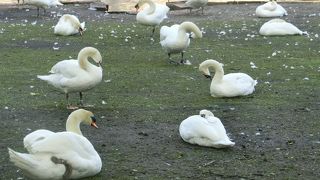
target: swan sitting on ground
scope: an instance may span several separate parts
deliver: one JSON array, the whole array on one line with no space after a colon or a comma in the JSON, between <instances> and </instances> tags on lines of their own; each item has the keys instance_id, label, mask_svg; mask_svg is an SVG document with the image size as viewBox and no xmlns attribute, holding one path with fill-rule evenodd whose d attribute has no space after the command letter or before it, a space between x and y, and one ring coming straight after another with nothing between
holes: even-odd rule
<instances>
[{"instance_id":1,"label":"swan sitting on ground","mask_svg":"<svg viewBox=\"0 0 320 180\"><path fill-rule=\"evenodd\" d=\"M231 97L242 96L251 94L255 90L254 88L257 83L257 81L252 79L249 75L242 73L232 73L224 75L224 71L222 66L223 65L218 62L214 60L209 59L201 63L199 67L199 70L204 73L205 76L208 77L212 78L210 89L211 96L216 97ZM212 66L215 72L213 79L210 73L209 68Z\"/></svg>"},{"instance_id":2,"label":"swan sitting on ground","mask_svg":"<svg viewBox=\"0 0 320 180\"><path fill-rule=\"evenodd\" d=\"M205 110L201 110L199 115L194 115L189 117L183 121L181 123L179 127L179 132L181 137L184 141L192 144L196 144L201 146L205 146L217 148L223 148L227 147L234 146L235 143L231 141L227 135L224 127L219 118L215 117L211 111Z\"/></svg>"},{"instance_id":3,"label":"swan sitting on ground","mask_svg":"<svg viewBox=\"0 0 320 180\"><path fill-rule=\"evenodd\" d=\"M179 25L177 24L173 25L170 27L166 26L162 26L160 30L160 43L163 49L167 52L170 62L176 63L169 58L171 58L171 54L181 53L181 59L180 63L184 64L185 62L183 55L184 55L184 50L189 46L190 42L190 38L202 38L202 33L200 30L194 23L190 22L184 22Z\"/></svg>"},{"instance_id":4,"label":"swan sitting on ground","mask_svg":"<svg viewBox=\"0 0 320 180\"><path fill-rule=\"evenodd\" d=\"M186 3L187 6L193 8L191 9L190 10L190 14L192 9L197 9L201 8L202 14L204 14L204 7L207 5L208 1L209 0L187 0Z\"/></svg>"},{"instance_id":5,"label":"swan sitting on ground","mask_svg":"<svg viewBox=\"0 0 320 180\"><path fill-rule=\"evenodd\" d=\"M259 17L279 17L288 15L287 11L280 5L276 2L272 0L272 1L266 3L257 7L256 10L256 15Z\"/></svg>"},{"instance_id":6,"label":"swan sitting on ground","mask_svg":"<svg viewBox=\"0 0 320 180\"><path fill-rule=\"evenodd\" d=\"M20 153L8 148L11 163L12 162L18 167L29 177L33 179L72 179L88 177L95 175L101 171L102 163L100 157L88 139L82 135L80 128L80 123L82 122L97 128L94 116L90 111L80 109L71 113L67 119L66 128L67 131L55 133L44 129L35 131L27 135L24 139L24 145L29 153Z\"/></svg>"},{"instance_id":7,"label":"swan sitting on ground","mask_svg":"<svg viewBox=\"0 0 320 180\"><path fill-rule=\"evenodd\" d=\"M92 47L86 47L81 50L78 55L78 59L64 60L59 62L53 66L50 72L50 75L42 75L44 76L38 75L37 77L42 80L46 81L66 94L67 104L68 104L67 108L72 109L78 108L70 105L68 99L69 93L74 92L79 92L80 98L80 105L83 105L82 92L90 89L94 87L101 82L103 73L101 65L102 59L100 52L96 49ZM88 59L89 57L93 59L99 66L92 65L94 64L89 63Z\"/></svg>"},{"instance_id":8,"label":"swan sitting on ground","mask_svg":"<svg viewBox=\"0 0 320 180\"><path fill-rule=\"evenodd\" d=\"M66 14L61 17L60 18L58 22L54 28L54 34L62 35L64 36L73 35L79 33L82 35L84 30L85 24L85 22L80 23L79 19L76 16L68 14Z\"/></svg>"},{"instance_id":9,"label":"swan sitting on ground","mask_svg":"<svg viewBox=\"0 0 320 180\"><path fill-rule=\"evenodd\" d=\"M28 5L32 5L37 7L37 16L39 16L39 8L45 9L44 10L44 12L46 12L46 8L53 7L55 7L59 5L64 5L58 1L60 0L24 0L24 3Z\"/></svg>"},{"instance_id":10,"label":"swan sitting on ground","mask_svg":"<svg viewBox=\"0 0 320 180\"><path fill-rule=\"evenodd\" d=\"M266 36L281 35L297 35L295 34L302 35L308 35L308 33L300 30L295 26L293 24L289 23L284 20L280 19L273 19L263 24L260 29L259 33L262 35Z\"/></svg>"},{"instance_id":11,"label":"swan sitting on ground","mask_svg":"<svg viewBox=\"0 0 320 180\"><path fill-rule=\"evenodd\" d=\"M155 27L159 25L163 20L167 18L167 13L168 13L170 9L165 5L156 3L151 0L139 0L138 4L135 7L138 9L145 4L148 4L148 7L144 8L144 9L137 13L136 18L137 22L143 25L150 26L154 27L153 28L152 33L152 37L155 31Z\"/></svg>"}]
</instances>

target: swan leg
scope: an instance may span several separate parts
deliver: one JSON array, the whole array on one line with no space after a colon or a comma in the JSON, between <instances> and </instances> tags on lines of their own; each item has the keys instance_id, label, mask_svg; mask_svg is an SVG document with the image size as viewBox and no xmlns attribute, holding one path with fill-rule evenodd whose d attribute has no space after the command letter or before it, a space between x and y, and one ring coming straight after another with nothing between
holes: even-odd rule
<instances>
[{"instance_id":1,"label":"swan leg","mask_svg":"<svg viewBox=\"0 0 320 180\"><path fill-rule=\"evenodd\" d=\"M171 55L172 54L168 53L168 58L170 59L168 59L170 64L174 64L178 65L180 63L174 62L176 61L171 60Z\"/></svg>"},{"instance_id":2,"label":"swan leg","mask_svg":"<svg viewBox=\"0 0 320 180\"><path fill-rule=\"evenodd\" d=\"M79 108L76 106L72 106L69 102L69 95L67 92L66 94L67 108L67 109L74 110Z\"/></svg>"},{"instance_id":3,"label":"swan leg","mask_svg":"<svg viewBox=\"0 0 320 180\"><path fill-rule=\"evenodd\" d=\"M83 106L83 96L82 92L79 92L79 96L80 100L79 102L80 106Z\"/></svg>"},{"instance_id":4,"label":"swan leg","mask_svg":"<svg viewBox=\"0 0 320 180\"><path fill-rule=\"evenodd\" d=\"M39 17L39 7L37 7L37 17Z\"/></svg>"},{"instance_id":5,"label":"swan leg","mask_svg":"<svg viewBox=\"0 0 320 180\"><path fill-rule=\"evenodd\" d=\"M181 59L180 64L184 64L185 63L184 54L182 50L181 55Z\"/></svg>"},{"instance_id":6,"label":"swan leg","mask_svg":"<svg viewBox=\"0 0 320 180\"><path fill-rule=\"evenodd\" d=\"M153 37L155 32L155 25L153 28L151 37Z\"/></svg>"},{"instance_id":7,"label":"swan leg","mask_svg":"<svg viewBox=\"0 0 320 180\"><path fill-rule=\"evenodd\" d=\"M63 175L63 180L71 179L70 178L70 177L72 173L72 167L66 160L57 158L58 157L52 156L51 159L52 162L56 164L63 164L65 167L65 173Z\"/></svg>"}]
</instances>

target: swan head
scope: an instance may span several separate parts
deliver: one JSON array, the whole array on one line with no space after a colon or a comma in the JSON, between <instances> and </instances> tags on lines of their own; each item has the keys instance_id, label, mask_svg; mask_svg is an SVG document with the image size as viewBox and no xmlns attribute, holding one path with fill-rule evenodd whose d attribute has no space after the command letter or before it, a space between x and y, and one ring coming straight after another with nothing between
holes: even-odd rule
<instances>
[{"instance_id":1,"label":"swan head","mask_svg":"<svg viewBox=\"0 0 320 180\"><path fill-rule=\"evenodd\" d=\"M144 6L142 5L148 2L148 0L139 0L139 1L135 6L136 11L138 11L139 10L141 6Z\"/></svg>"},{"instance_id":2,"label":"swan head","mask_svg":"<svg viewBox=\"0 0 320 180\"><path fill-rule=\"evenodd\" d=\"M70 122L81 122L87 125L89 125L95 128L99 128L98 127L96 124L96 119L94 115L91 111L88 111L84 109L80 109L73 111L69 116L67 122L68 124L68 120Z\"/></svg>"},{"instance_id":3,"label":"swan head","mask_svg":"<svg viewBox=\"0 0 320 180\"><path fill-rule=\"evenodd\" d=\"M86 47L84 48L79 52L78 59L82 58L80 57L84 55L90 57L96 62L99 67L101 66L102 62L102 57L100 53L96 48L90 47Z\"/></svg>"},{"instance_id":4,"label":"swan head","mask_svg":"<svg viewBox=\"0 0 320 180\"><path fill-rule=\"evenodd\" d=\"M211 111L204 109L205 110L201 110L199 114L201 117L206 118L211 117L209 116L214 117L214 115Z\"/></svg>"}]
</instances>

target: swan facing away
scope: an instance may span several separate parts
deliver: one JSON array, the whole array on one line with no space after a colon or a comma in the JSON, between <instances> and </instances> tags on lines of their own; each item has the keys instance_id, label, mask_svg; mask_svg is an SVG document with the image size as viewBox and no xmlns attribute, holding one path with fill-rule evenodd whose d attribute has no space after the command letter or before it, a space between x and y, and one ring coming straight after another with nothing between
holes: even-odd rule
<instances>
[{"instance_id":1,"label":"swan facing away","mask_svg":"<svg viewBox=\"0 0 320 180\"><path fill-rule=\"evenodd\" d=\"M256 89L254 88L257 83L257 81L252 79L249 75L242 73L234 73L226 74L225 76L224 71L222 65L218 61L209 59L205 61L200 64L199 69L206 77L208 77L212 78L212 81L210 86L210 90L211 96L216 97L232 97L248 95L252 93ZM212 66L215 72L213 79L210 73L209 68Z\"/></svg>"},{"instance_id":2,"label":"swan facing away","mask_svg":"<svg viewBox=\"0 0 320 180\"><path fill-rule=\"evenodd\" d=\"M260 34L266 36L285 35L308 35L308 33L300 30L295 26L293 24L289 23L284 20L280 19L273 19L267 22L262 25L259 31Z\"/></svg>"},{"instance_id":3,"label":"swan facing away","mask_svg":"<svg viewBox=\"0 0 320 180\"><path fill-rule=\"evenodd\" d=\"M257 7L256 10L256 15L259 17L279 17L288 15L287 11L280 5L276 2L273 0L270 1L264 4Z\"/></svg>"},{"instance_id":4,"label":"swan facing away","mask_svg":"<svg viewBox=\"0 0 320 180\"><path fill-rule=\"evenodd\" d=\"M85 22L80 23L79 19L76 16L68 14L63 14L65 15L61 16L58 22L54 28L54 34L61 35L65 36L72 35L79 33L82 35L85 27Z\"/></svg>"},{"instance_id":5,"label":"swan facing away","mask_svg":"<svg viewBox=\"0 0 320 180\"><path fill-rule=\"evenodd\" d=\"M201 8L202 14L204 14L204 7L207 5L208 1L209 0L187 0L185 4L189 7L193 8L191 9L190 10L190 14L192 9L197 9Z\"/></svg>"},{"instance_id":6,"label":"swan facing away","mask_svg":"<svg viewBox=\"0 0 320 180\"><path fill-rule=\"evenodd\" d=\"M185 64L184 55L184 50L186 50L190 43L190 38L202 38L202 33L200 30L194 23L190 22L184 22L179 25L179 24L172 25L171 27L166 26L162 26L160 30L160 43L163 49L167 52L169 59L170 63L175 63L177 62L171 60L171 54L174 54L181 53L181 58L180 62L181 64Z\"/></svg>"},{"instance_id":7,"label":"swan facing away","mask_svg":"<svg viewBox=\"0 0 320 180\"><path fill-rule=\"evenodd\" d=\"M218 148L223 148L227 147L234 146L235 143L231 141L227 135L224 127L219 118L215 117L211 111L205 110L201 110L199 115L193 115L182 121L179 127L179 132L182 139L186 142L203 146Z\"/></svg>"},{"instance_id":8,"label":"swan facing away","mask_svg":"<svg viewBox=\"0 0 320 180\"><path fill-rule=\"evenodd\" d=\"M139 0L138 4L134 7L138 10L139 8L145 4L148 4L148 7L144 8L144 9L137 13L136 18L137 22L140 24L153 27L152 33L152 37L155 31L155 27L159 25L163 20L167 18L167 13L168 13L170 9L165 5L156 3L151 0Z\"/></svg>"},{"instance_id":9,"label":"swan facing away","mask_svg":"<svg viewBox=\"0 0 320 180\"><path fill-rule=\"evenodd\" d=\"M94 87L101 82L103 74L101 65L102 59L100 52L96 48L90 47L85 47L79 52L77 60L72 59L70 60L64 60L59 62L53 66L49 72L52 74L48 75L38 75L37 77L42 80L46 81L53 86L66 94L67 108L71 109L75 109L78 107L74 107L69 104L69 93L74 92L79 92L80 98L80 105L83 105L82 94L83 91L86 91ZM92 65L88 60L89 57L93 59L99 66Z\"/></svg>"},{"instance_id":10,"label":"swan facing away","mask_svg":"<svg viewBox=\"0 0 320 180\"><path fill-rule=\"evenodd\" d=\"M41 7L44 11L44 13L46 12L46 8L53 7L57 7L55 6L61 5L59 6L64 5L58 1L60 0L24 0L23 2L28 5L36 6L37 8L37 16L39 16L39 10Z\"/></svg>"},{"instance_id":11,"label":"swan facing away","mask_svg":"<svg viewBox=\"0 0 320 180\"><path fill-rule=\"evenodd\" d=\"M79 109L71 113L67 119L66 128L67 131L55 133L51 131L42 129L34 131L26 136L23 141L28 153L20 153L8 148L10 159L18 168L22 169L25 175L33 179L72 179L88 177L95 175L101 171L102 163L100 157L88 139L82 135L80 128L80 123L82 122L97 128L96 123L96 119L92 113L83 109Z\"/></svg>"}]
</instances>

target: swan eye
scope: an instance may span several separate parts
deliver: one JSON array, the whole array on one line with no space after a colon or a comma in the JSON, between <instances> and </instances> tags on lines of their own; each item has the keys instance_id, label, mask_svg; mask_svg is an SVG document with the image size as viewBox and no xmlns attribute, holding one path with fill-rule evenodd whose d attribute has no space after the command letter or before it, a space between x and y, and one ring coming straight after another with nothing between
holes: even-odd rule
<instances>
[{"instance_id":1,"label":"swan eye","mask_svg":"<svg viewBox=\"0 0 320 180\"><path fill-rule=\"evenodd\" d=\"M95 122L96 122L96 118L93 116L91 116L92 121Z\"/></svg>"},{"instance_id":2,"label":"swan eye","mask_svg":"<svg viewBox=\"0 0 320 180\"><path fill-rule=\"evenodd\" d=\"M204 118L205 118L205 114L201 114L200 116Z\"/></svg>"}]
</instances>

